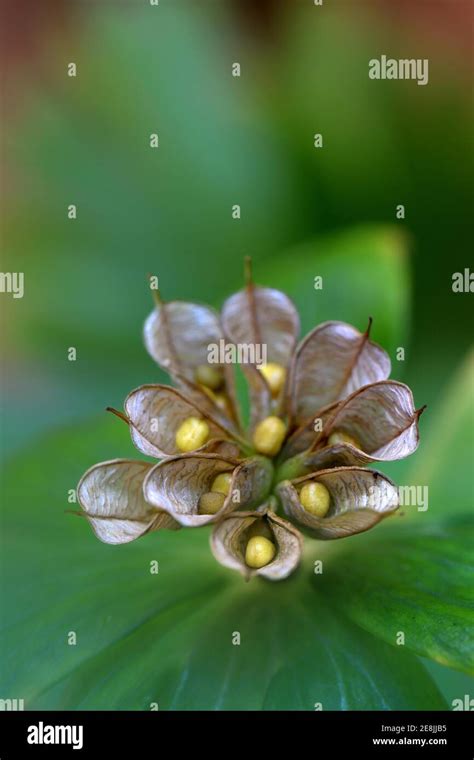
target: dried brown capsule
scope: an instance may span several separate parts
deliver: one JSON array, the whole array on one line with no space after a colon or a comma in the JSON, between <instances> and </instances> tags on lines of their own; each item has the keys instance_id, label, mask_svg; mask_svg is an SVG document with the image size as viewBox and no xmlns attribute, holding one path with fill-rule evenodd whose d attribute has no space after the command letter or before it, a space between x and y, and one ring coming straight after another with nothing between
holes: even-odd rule
<instances>
[{"instance_id":1,"label":"dried brown capsule","mask_svg":"<svg viewBox=\"0 0 474 760\"><path fill-rule=\"evenodd\" d=\"M291 435L286 440L282 453L282 457L286 460L291 458L298 454L310 450L314 443L319 438L320 432L324 431L329 420L333 418L335 412L340 403L335 403L321 409L313 414L298 427L292 431Z\"/></svg>"},{"instance_id":2,"label":"dried brown capsule","mask_svg":"<svg viewBox=\"0 0 474 760\"><path fill-rule=\"evenodd\" d=\"M77 489L78 500L96 536L105 543L118 544L130 542L147 533L161 528L176 529L181 527L169 514L146 502L143 495L143 481L154 465L138 461L116 459L95 465L85 472L79 483Z\"/></svg>"},{"instance_id":3,"label":"dried brown capsule","mask_svg":"<svg viewBox=\"0 0 474 760\"><path fill-rule=\"evenodd\" d=\"M147 350L157 363L179 382L182 377L194 382L198 368L207 365L208 345L212 343L218 343L223 337L218 314L210 307L199 304L180 301L163 302L157 296L155 307L144 324L144 339Z\"/></svg>"},{"instance_id":4,"label":"dried brown capsule","mask_svg":"<svg viewBox=\"0 0 474 760\"><path fill-rule=\"evenodd\" d=\"M333 415L313 447L314 449L328 443L333 433L342 431L360 445L360 451L366 455L366 462L386 461L404 458L415 451L419 443L418 420L421 411L415 409L412 392L405 384L386 380L363 387L356 391L337 407ZM344 445L356 449L349 443L337 443L333 445Z\"/></svg>"},{"instance_id":5,"label":"dried brown capsule","mask_svg":"<svg viewBox=\"0 0 474 760\"><path fill-rule=\"evenodd\" d=\"M217 521L230 512L244 508L255 508L265 500L270 488L273 470L270 463L262 457L257 457L241 460L227 458L218 454L206 454L196 453L167 459L155 466L149 473L144 484L144 496L149 503L164 510L184 526L197 526ZM232 474L228 494L224 498L220 507L214 513L215 501L214 497L205 496L204 504L201 500L204 495L211 494L216 477L224 473ZM211 506L211 510L206 513L206 502ZM209 504L212 497L213 503Z\"/></svg>"},{"instance_id":6,"label":"dried brown capsule","mask_svg":"<svg viewBox=\"0 0 474 760\"><path fill-rule=\"evenodd\" d=\"M145 454L158 458L179 454L182 450L178 445L177 436L183 425L190 420L197 419L206 424L208 431L205 442L196 448L207 450L214 445L215 440L233 440L232 426L224 427L217 418L211 416L196 403L176 389L161 385L144 385L131 392L127 397L125 403L125 412L130 424L132 440L136 447Z\"/></svg>"},{"instance_id":7,"label":"dried brown capsule","mask_svg":"<svg viewBox=\"0 0 474 760\"><path fill-rule=\"evenodd\" d=\"M364 387L355 392L345 401L328 408L315 416L323 419L322 431L314 435L312 444L307 450L287 459L279 469L279 480L293 479L301 475L330 467L357 466L383 461L389 461L404 458L415 451L419 443L418 420L423 409L416 410L411 391L405 384L394 381L382 381ZM301 442L308 443L310 436L309 422L296 431L286 444L283 453L287 455L301 446ZM353 439L353 443L345 442L329 443L332 434L341 432ZM361 447L355 448L354 441Z\"/></svg>"},{"instance_id":8,"label":"dried brown capsule","mask_svg":"<svg viewBox=\"0 0 474 760\"><path fill-rule=\"evenodd\" d=\"M246 287L226 300L222 309L222 323L227 339L235 344L266 348L266 356L259 358L278 367L283 374L289 366L299 331L299 316L291 300L282 292L274 289L255 285L252 280L249 261L247 259L246 276ZM242 368L248 380L251 405L251 415L250 428L252 432L260 421L277 411L283 406L286 385L284 377L279 383L279 392L275 394L275 389L262 372L252 363L243 363Z\"/></svg>"},{"instance_id":9,"label":"dried brown capsule","mask_svg":"<svg viewBox=\"0 0 474 760\"><path fill-rule=\"evenodd\" d=\"M292 417L297 424L301 424L316 410L345 398L362 386L389 378L391 366L389 355L379 346L369 339L371 319L368 328L363 334L351 325L337 321L329 321L318 326L304 338L296 350L291 369L291 396L290 405Z\"/></svg>"},{"instance_id":10,"label":"dried brown capsule","mask_svg":"<svg viewBox=\"0 0 474 760\"><path fill-rule=\"evenodd\" d=\"M255 512L237 512L224 519L215 526L211 537L211 548L216 559L225 566L238 571L248 580L255 575L260 575L270 580L280 580L289 576L296 568L300 562L303 543L302 535L293 525L265 507ZM257 537L262 537L268 542L274 545L275 549L274 556L261 567L249 567L246 558L249 541Z\"/></svg>"},{"instance_id":11,"label":"dried brown capsule","mask_svg":"<svg viewBox=\"0 0 474 760\"><path fill-rule=\"evenodd\" d=\"M318 539L335 539L365 531L398 508L398 493L395 485L385 476L378 472L357 467L341 467L316 472L292 481L284 481L278 485L277 490L283 504L286 514L297 522L305 532ZM330 503L325 516L321 517L308 511L301 502L300 492L305 483L321 483L329 493Z\"/></svg>"}]
</instances>

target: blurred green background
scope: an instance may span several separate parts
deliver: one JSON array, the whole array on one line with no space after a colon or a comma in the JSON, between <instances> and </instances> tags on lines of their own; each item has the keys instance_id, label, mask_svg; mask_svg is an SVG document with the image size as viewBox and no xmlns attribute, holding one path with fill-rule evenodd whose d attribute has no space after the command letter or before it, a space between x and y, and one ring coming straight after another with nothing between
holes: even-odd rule
<instances>
[{"instance_id":1,"label":"blurred green background","mask_svg":"<svg viewBox=\"0 0 474 760\"><path fill-rule=\"evenodd\" d=\"M158 274L163 297L203 301L218 307L241 284L243 255L253 256L257 282L285 289L301 310L303 333L323 319L348 319L364 330L369 314L375 318L373 335L391 351L395 377L410 383L418 406L428 403L421 434L442 436L453 414L464 434L466 400L451 392L451 410L443 400L450 387L460 387L472 403L473 367L459 379L472 338L472 294L452 292L452 274L472 264L472 112L468 2L325 2L321 8L309 2L161 2L157 8L144 2L46 3L38 16L29 4L12 5L10 23L17 32L8 51L6 94L9 115L3 140L6 159L3 270L25 272L25 298L1 297L3 333L2 451L8 456L34 446L41 433L67 426L79 426L109 405L119 407L130 388L165 378L143 349L140 330L152 305L146 275ZM367 61L384 53L395 58L429 58L430 81L425 88L412 81L370 81ZM458 450L455 436L451 455L461 505L472 507L472 479L459 481L457 468L473 466L472 436ZM459 675L432 665L448 696L459 692ZM312 278L324 275L324 291L314 291ZM68 220L67 205L77 204L77 220ZM67 63L77 63L77 78L67 77ZM232 62L241 63L241 78L231 77ZM159 149L149 148L150 133L159 134ZM323 149L313 148L314 133L323 134ZM397 204L405 205L406 220L395 219ZM395 361L396 347L405 347L406 361ZM232 204L241 205L241 220L231 218ZM68 347L77 349L77 362L67 361ZM389 473L410 472L395 464Z\"/></svg>"},{"instance_id":2,"label":"blurred green background","mask_svg":"<svg viewBox=\"0 0 474 760\"><path fill-rule=\"evenodd\" d=\"M68 3L66 15L58 26L58 4L51 4L51 29L44 20L33 61L20 49L8 83L12 115L5 138L8 175L4 270L25 271L26 293L24 300L3 297L8 356L4 446L15 448L41 429L120 403L128 388L159 376L141 345L141 325L151 305L145 274L157 273L165 297L201 300L217 305L240 284L243 255L250 254L269 285L274 268L291 278L289 247L323 234L369 223L393 224L408 235L413 286L403 377L412 382L419 403L433 403L468 347L471 329L470 294L452 294L451 275L469 265L469 227L472 222L471 164L472 102L469 96L469 61L462 34L467 16L459 12L462 2L397 4L337 2L319 8L308 2L251 4L171 2L148 8L143 2L89 5ZM367 77L368 60L384 51L395 58L413 56L430 59L430 82L425 88L412 81L372 81ZM305 328L320 320L311 274L318 274L317 243L303 298L313 301ZM65 75L69 61L78 63L77 79ZM149 134L159 133L160 148L149 149ZM67 220L67 205L77 204L78 219ZM77 347L78 362L67 362L67 347ZM396 205L405 204L406 220L395 220ZM232 220L230 206L240 203L242 219ZM322 133L325 147L314 149L313 134ZM241 78L230 76L233 61L241 63Z\"/></svg>"}]
</instances>

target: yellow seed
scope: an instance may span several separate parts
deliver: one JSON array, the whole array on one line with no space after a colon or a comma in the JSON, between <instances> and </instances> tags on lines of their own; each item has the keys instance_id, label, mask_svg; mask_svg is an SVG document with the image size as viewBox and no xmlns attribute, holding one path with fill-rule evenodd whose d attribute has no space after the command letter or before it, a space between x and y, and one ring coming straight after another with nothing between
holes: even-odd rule
<instances>
[{"instance_id":1,"label":"yellow seed","mask_svg":"<svg viewBox=\"0 0 474 760\"><path fill-rule=\"evenodd\" d=\"M209 388L200 382L199 385L200 388L216 405L219 409L228 413L229 409L229 400L226 394L221 392L214 392Z\"/></svg>"},{"instance_id":2,"label":"yellow seed","mask_svg":"<svg viewBox=\"0 0 474 760\"><path fill-rule=\"evenodd\" d=\"M259 453L269 456L276 456L280 450L286 434L286 427L283 421L279 418L275 416L269 416L259 423L255 430L253 437L253 442L256 449Z\"/></svg>"},{"instance_id":3,"label":"yellow seed","mask_svg":"<svg viewBox=\"0 0 474 760\"><path fill-rule=\"evenodd\" d=\"M333 431L329 436L328 441L329 445L344 443L350 444L359 449L361 448L359 441L354 437L343 431Z\"/></svg>"},{"instance_id":4,"label":"yellow seed","mask_svg":"<svg viewBox=\"0 0 474 760\"><path fill-rule=\"evenodd\" d=\"M220 392L214 394L214 401L218 408L225 412L229 412L229 402L228 398L225 393Z\"/></svg>"},{"instance_id":5,"label":"yellow seed","mask_svg":"<svg viewBox=\"0 0 474 760\"><path fill-rule=\"evenodd\" d=\"M245 555L245 562L249 567L257 569L265 566L271 562L274 558L276 553L276 548L274 543L267 538L260 536L253 536L247 543Z\"/></svg>"},{"instance_id":6,"label":"yellow seed","mask_svg":"<svg viewBox=\"0 0 474 760\"><path fill-rule=\"evenodd\" d=\"M177 448L182 452L190 452L200 447L206 443L209 437L210 431L208 424L203 420L196 417L189 417L182 422L176 433L175 439Z\"/></svg>"},{"instance_id":7,"label":"yellow seed","mask_svg":"<svg viewBox=\"0 0 474 760\"><path fill-rule=\"evenodd\" d=\"M269 386L273 397L277 397L283 388L286 378L286 369L281 365L277 363L270 363L259 366L258 369L264 377Z\"/></svg>"},{"instance_id":8,"label":"yellow seed","mask_svg":"<svg viewBox=\"0 0 474 760\"><path fill-rule=\"evenodd\" d=\"M232 478L232 473L228 472L223 472L216 476L211 486L211 491L220 493L228 496Z\"/></svg>"},{"instance_id":9,"label":"yellow seed","mask_svg":"<svg viewBox=\"0 0 474 760\"><path fill-rule=\"evenodd\" d=\"M195 371L195 376L196 382L212 390L218 390L222 385L224 380L222 372L219 368L209 365L199 365Z\"/></svg>"},{"instance_id":10,"label":"yellow seed","mask_svg":"<svg viewBox=\"0 0 474 760\"><path fill-rule=\"evenodd\" d=\"M200 514L216 514L220 510L223 505L225 500L225 496L223 493L213 492L208 492L201 495L198 506L198 510Z\"/></svg>"},{"instance_id":11,"label":"yellow seed","mask_svg":"<svg viewBox=\"0 0 474 760\"><path fill-rule=\"evenodd\" d=\"M330 494L327 488L322 483L313 481L304 484L299 494L299 498L302 505L307 512L321 518L327 514L330 504Z\"/></svg>"}]
</instances>

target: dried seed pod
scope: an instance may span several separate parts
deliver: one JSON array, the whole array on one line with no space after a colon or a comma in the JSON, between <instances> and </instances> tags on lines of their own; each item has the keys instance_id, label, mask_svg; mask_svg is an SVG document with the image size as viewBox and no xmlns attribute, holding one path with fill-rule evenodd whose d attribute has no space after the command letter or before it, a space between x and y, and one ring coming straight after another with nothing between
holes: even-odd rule
<instances>
[{"instance_id":1,"label":"dried seed pod","mask_svg":"<svg viewBox=\"0 0 474 760\"><path fill-rule=\"evenodd\" d=\"M290 481L283 481L276 487L287 515L296 521L304 531L316 538L325 539L333 539L355 534L367 530L386 516L393 513L398 507L398 495L396 486L385 476L378 472L358 467L341 467L321 471ZM330 494L330 506L325 517L320 517L307 511L301 503L299 493L302 486L310 482L321 483Z\"/></svg>"},{"instance_id":2,"label":"dried seed pod","mask_svg":"<svg viewBox=\"0 0 474 760\"><path fill-rule=\"evenodd\" d=\"M318 326L304 338L296 350L291 369L291 410L293 421L300 424L317 409L345 398L363 386L383 380L390 376L391 364L388 354L379 346L369 339L371 320L365 333L361 333L351 325L337 321L329 321Z\"/></svg>"},{"instance_id":3,"label":"dried seed pod","mask_svg":"<svg viewBox=\"0 0 474 760\"><path fill-rule=\"evenodd\" d=\"M212 308L201 304L179 301L165 302L161 301L159 293L155 292L156 306L147 319L144 326L144 340L146 348L155 361L173 377L181 389L194 401L198 403L203 412L213 414L222 422L228 411L230 419L238 424L236 399L233 374L228 367L221 368L223 382L218 386L225 390L229 404L225 415L216 414L215 404L203 398L205 394L200 393L196 376L205 367L215 372L216 368L208 363L209 345L218 345L224 338L219 316ZM217 382L215 378L211 382L211 386Z\"/></svg>"},{"instance_id":4,"label":"dried seed pod","mask_svg":"<svg viewBox=\"0 0 474 760\"><path fill-rule=\"evenodd\" d=\"M104 543L115 544L127 543L149 532L163 528L176 529L181 527L169 514L146 502L143 493L143 485L145 477L154 466L145 462L117 459L97 464L86 471L79 483L77 489L78 500L96 536Z\"/></svg>"},{"instance_id":5,"label":"dried seed pod","mask_svg":"<svg viewBox=\"0 0 474 760\"><path fill-rule=\"evenodd\" d=\"M256 366L249 364L242 364L241 368L246 378L249 390L250 406L250 412L249 429L252 434L260 422L268 417L272 411L272 398L270 389L265 379Z\"/></svg>"},{"instance_id":6,"label":"dried seed pod","mask_svg":"<svg viewBox=\"0 0 474 760\"><path fill-rule=\"evenodd\" d=\"M222 322L225 333L234 344L258 344L267 346L267 361L278 364L285 368L288 366L299 330L299 319L298 314L291 300L283 293L275 289L257 286L249 281L246 288L233 295L224 303L222 311Z\"/></svg>"},{"instance_id":7,"label":"dried seed pod","mask_svg":"<svg viewBox=\"0 0 474 760\"><path fill-rule=\"evenodd\" d=\"M299 531L291 524L264 506L260 510L253 512L237 512L225 518L214 527L210 542L212 551L217 560L225 566L238 571L248 580L255 575L260 575L270 580L280 580L289 576L296 568L301 558L303 539ZM275 545L275 553L273 558L266 564L260 567L249 567L246 561L246 553L248 544L254 537L261 537Z\"/></svg>"},{"instance_id":8,"label":"dried seed pod","mask_svg":"<svg viewBox=\"0 0 474 760\"><path fill-rule=\"evenodd\" d=\"M282 450L282 458L288 459L300 453L310 450L315 441L319 438L321 433L325 430L328 423L334 416L336 410L341 402L337 402L321 409L304 421L300 426L293 430L290 436L288 437Z\"/></svg>"},{"instance_id":9,"label":"dried seed pod","mask_svg":"<svg viewBox=\"0 0 474 760\"><path fill-rule=\"evenodd\" d=\"M305 452L293 459L300 462L299 475L307 474L324 469L336 467L353 467L364 466L380 461L384 461L384 457L375 457L370 455L348 443L338 443L313 451Z\"/></svg>"},{"instance_id":10,"label":"dried seed pod","mask_svg":"<svg viewBox=\"0 0 474 760\"><path fill-rule=\"evenodd\" d=\"M222 311L222 323L227 339L235 344L254 346L266 346L266 361L281 366L285 371L289 364L299 330L299 316L293 304L285 294L277 290L253 285L249 268L246 274L247 284L245 288L232 296L224 303ZM258 423L272 413L272 394L270 385L254 364L242 363L242 370L246 376L249 387L251 414L250 427L252 431Z\"/></svg>"},{"instance_id":11,"label":"dried seed pod","mask_svg":"<svg viewBox=\"0 0 474 760\"><path fill-rule=\"evenodd\" d=\"M393 381L381 381L358 390L343 402L334 404L319 411L292 433L285 444L282 454L287 460L299 456L299 474L337 466L354 466L403 458L416 450L419 441L418 420L423 409L415 410L412 392L406 385ZM318 433L314 432L314 420L320 420L322 430ZM295 475L283 475L290 479Z\"/></svg>"},{"instance_id":12,"label":"dried seed pod","mask_svg":"<svg viewBox=\"0 0 474 760\"><path fill-rule=\"evenodd\" d=\"M328 445L330 446L341 443L345 444L349 444L355 448L361 450L361 445L358 439L342 430L333 430L328 438Z\"/></svg>"},{"instance_id":13,"label":"dried seed pod","mask_svg":"<svg viewBox=\"0 0 474 760\"><path fill-rule=\"evenodd\" d=\"M215 440L232 439L232 433L227 429L215 418L209 415L193 401L174 388L161 385L144 385L131 392L127 397L125 403L125 411L130 423L130 429L133 443L144 454L158 458L175 455L180 452L176 439L176 435L182 425L191 418L197 417L204 420L209 429L209 437L203 450L208 450Z\"/></svg>"},{"instance_id":14,"label":"dried seed pod","mask_svg":"<svg viewBox=\"0 0 474 760\"><path fill-rule=\"evenodd\" d=\"M261 517L253 522L247 530L246 538L249 539L253 537L262 536L274 542L274 535L272 530L269 525L269 521L265 517L267 511L272 511L269 506L267 510L266 506L261 512L260 507L257 511L261 513Z\"/></svg>"},{"instance_id":15,"label":"dried seed pod","mask_svg":"<svg viewBox=\"0 0 474 760\"><path fill-rule=\"evenodd\" d=\"M337 444L330 447L324 447L320 450L303 452L283 462L278 469L277 481L292 480L322 470L337 467L355 467L367 464L372 460L369 456L347 444Z\"/></svg>"},{"instance_id":16,"label":"dried seed pod","mask_svg":"<svg viewBox=\"0 0 474 760\"><path fill-rule=\"evenodd\" d=\"M218 314L208 306L181 301L159 302L147 319L144 326L144 339L146 348L152 357L159 365L179 382L182 376L194 382L197 368L208 364L208 344L218 344L223 337Z\"/></svg>"},{"instance_id":17,"label":"dried seed pod","mask_svg":"<svg viewBox=\"0 0 474 760\"><path fill-rule=\"evenodd\" d=\"M314 451L327 445L333 432L342 431L361 445L359 451L352 446L355 453L361 452L365 457L365 462L378 461L386 461L404 458L415 451L419 442L418 419L422 410L415 410L412 392L405 384L394 381L382 381L364 387L355 392L337 408L321 434L312 447ZM351 443L333 444L351 447Z\"/></svg>"},{"instance_id":18,"label":"dried seed pod","mask_svg":"<svg viewBox=\"0 0 474 760\"><path fill-rule=\"evenodd\" d=\"M208 454L196 453L167 459L155 466L148 475L144 484L144 494L148 502L163 509L184 526L198 526L217 521L230 512L244 507L254 508L266 498L270 488L273 470L270 462L259 456L242 460L233 459L217 454ZM206 505L213 510L217 502L215 498L210 496L216 477L224 473L232 474L228 493L217 511L204 512Z\"/></svg>"},{"instance_id":19,"label":"dried seed pod","mask_svg":"<svg viewBox=\"0 0 474 760\"><path fill-rule=\"evenodd\" d=\"M242 430L238 417L238 407L236 399L235 386L232 369L228 364L222 368L224 383L217 392L202 383L190 380L183 376L179 375L179 384L181 392L196 406L200 409L203 414L212 418L231 434Z\"/></svg>"}]
</instances>

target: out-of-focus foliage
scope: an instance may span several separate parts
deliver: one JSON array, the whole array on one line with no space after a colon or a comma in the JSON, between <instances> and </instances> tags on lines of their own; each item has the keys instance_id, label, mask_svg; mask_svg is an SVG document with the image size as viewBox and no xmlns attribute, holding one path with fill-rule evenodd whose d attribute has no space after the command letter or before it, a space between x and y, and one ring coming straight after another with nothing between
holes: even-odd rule
<instances>
[{"instance_id":1,"label":"out-of-focus foliage","mask_svg":"<svg viewBox=\"0 0 474 760\"><path fill-rule=\"evenodd\" d=\"M203 300L218 305L226 293L239 286L243 254L273 265L282 282L295 280L288 247L326 231L374 222L396 224L411 238L413 285L411 304L414 316L404 374L427 403L434 400L468 346L468 294L452 294L451 274L465 266L469 236L472 114L464 91L468 77L450 37L436 38L428 8L415 8L417 26L389 22L381 7L340 4L322 7L284 2L276 6L269 39L250 35L228 4L182 2L151 7L133 4L76 8L76 36L49 40L47 75L21 90L21 110L5 136L12 176L5 241L5 269L25 271L26 295L22 301L2 300L7 324L6 345L12 356L7 388L21 414L7 407L5 445L17 445L36 430L116 402L137 382L160 379L137 339L149 302L146 274L159 274L164 296ZM367 77L367 61L383 48L405 56L408 37L420 54L430 55L430 82L424 88L411 81L374 82ZM65 359L67 347L77 346L79 359L72 368ZM78 63L78 77L65 76L70 59ZM78 219L67 220L67 205L77 203ZM395 207L403 202L407 219L395 220ZM241 78L231 77L232 62L241 61ZM324 148L313 148L314 133L323 133ZM35 371L35 399L28 391L28 377ZM159 134L160 148L151 150L148 136ZM231 205L240 204L242 219L232 220ZM400 297L389 292L395 285L385 281L387 299ZM342 318L335 296L333 318Z\"/></svg>"},{"instance_id":2,"label":"out-of-focus foliage","mask_svg":"<svg viewBox=\"0 0 474 760\"><path fill-rule=\"evenodd\" d=\"M209 551L207 528L159 532L118 548L98 543L85 520L65 513L66 495L74 478L92 462L115 455L131 456L127 427L110 417L104 421L50 436L38 448L32 447L11 465L6 483L6 517L9 527L9 542L3 557L1 605L8 613L1 636L1 650L9 653L2 666L2 684L7 693L22 693L28 709L149 709L154 702L162 709L314 709L318 701L326 709L444 709L446 705L433 681L414 655L371 636L332 610L324 573L314 589L311 580L312 566L308 562L292 579L273 584L256 578L247 585L239 575L218 565ZM76 631L77 646L67 646L68 631ZM150 573L152 561L158 562L159 573ZM240 633L240 645L233 645L234 632ZM35 499L31 495L31 482L35 482Z\"/></svg>"},{"instance_id":3,"label":"out-of-focus foliage","mask_svg":"<svg viewBox=\"0 0 474 760\"><path fill-rule=\"evenodd\" d=\"M399 530L386 531L375 541L356 543L334 562L330 579L333 597L341 608L364 628L392 644L397 643L397 634L404 633L403 645L410 650L433 659L437 662L474 674L474 664L471 631L474 626L474 596L470 580L474 570L472 561L473 523L472 517L467 516L434 524L430 519L415 527L410 523Z\"/></svg>"}]
</instances>

